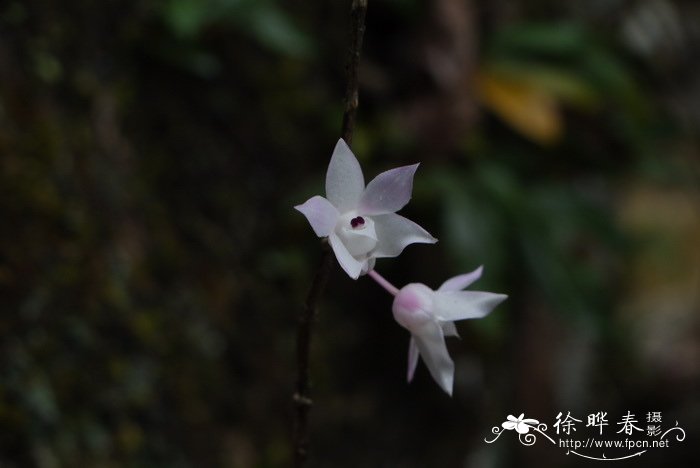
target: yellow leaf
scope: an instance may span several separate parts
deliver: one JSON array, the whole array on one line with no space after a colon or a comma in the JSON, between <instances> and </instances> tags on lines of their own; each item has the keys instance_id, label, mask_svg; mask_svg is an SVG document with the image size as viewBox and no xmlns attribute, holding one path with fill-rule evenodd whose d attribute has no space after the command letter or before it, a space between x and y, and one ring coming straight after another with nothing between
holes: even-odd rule
<instances>
[{"instance_id":1,"label":"yellow leaf","mask_svg":"<svg viewBox=\"0 0 700 468\"><path fill-rule=\"evenodd\" d=\"M478 73L475 79L475 87L477 96L483 105L498 116L515 130L527 138L543 145L551 145L560 139L563 129L563 122L558 105L554 97L528 82L512 77L505 77L493 72L483 71Z\"/></svg>"}]
</instances>

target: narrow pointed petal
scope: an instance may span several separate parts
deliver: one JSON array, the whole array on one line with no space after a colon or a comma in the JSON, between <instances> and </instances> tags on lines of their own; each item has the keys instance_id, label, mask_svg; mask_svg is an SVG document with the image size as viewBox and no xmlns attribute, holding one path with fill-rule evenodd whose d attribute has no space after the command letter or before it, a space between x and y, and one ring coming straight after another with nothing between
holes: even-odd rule
<instances>
[{"instance_id":1,"label":"narrow pointed petal","mask_svg":"<svg viewBox=\"0 0 700 468\"><path fill-rule=\"evenodd\" d=\"M438 289L438 291L458 291L462 290L466 288L481 277L483 269L482 265L475 270L469 273L464 274L456 276L445 281Z\"/></svg>"},{"instance_id":2,"label":"narrow pointed petal","mask_svg":"<svg viewBox=\"0 0 700 468\"><path fill-rule=\"evenodd\" d=\"M507 297L506 295L487 292L473 291L437 291L434 300L434 312L440 321L451 321L467 319L481 318L485 316Z\"/></svg>"},{"instance_id":3,"label":"narrow pointed petal","mask_svg":"<svg viewBox=\"0 0 700 468\"><path fill-rule=\"evenodd\" d=\"M414 376L415 372L418 362L419 355L419 351L414 338L412 336L409 343L408 364L407 381L411 382Z\"/></svg>"},{"instance_id":4,"label":"narrow pointed petal","mask_svg":"<svg viewBox=\"0 0 700 468\"><path fill-rule=\"evenodd\" d=\"M375 177L367 186L363 193L358 206L358 213L365 215L376 215L396 212L405 206L411 198L413 183L413 178L419 164L400 167L382 173Z\"/></svg>"},{"instance_id":5,"label":"narrow pointed petal","mask_svg":"<svg viewBox=\"0 0 700 468\"><path fill-rule=\"evenodd\" d=\"M344 140L339 139L333 152L326 176L326 194L329 201L342 213L353 209L357 206L365 188L363 175L358 161Z\"/></svg>"},{"instance_id":6,"label":"narrow pointed petal","mask_svg":"<svg viewBox=\"0 0 700 468\"><path fill-rule=\"evenodd\" d=\"M414 335L418 349L433 378L443 390L451 396L452 395L454 374L454 364L448 353L441 327L437 322L429 322L422 327L419 334Z\"/></svg>"},{"instance_id":7,"label":"narrow pointed petal","mask_svg":"<svg viewBox=\"0 0 700 468\"><path fill-rule=\"evenodd\" d=\"M304 214L314 231L318 237L326 237L334 230L339 216L337 209L326 199L320 196L314 196L308 200L303 204L293 207Z\"/></svg>"},{"instance_id":8,"label":"narrow pointed petal","mask_svg":"<svg viewBox=\"0 0 700 468\"><path fill-rule=\"evenodd\" d=\"M382 215L373 216L378 242L372 255L377 258L394 257L398 256L407 245L414 243L436 243L437 239L416 223L394 213L390 213Z\"/></svg>"},{"instance_id":9,"label":"narrow pointed petal","mask_svg":"<svg viewBox=\"0 0 700 468\"><path fill-rule=\"evenodd\" d=\"M340 265L347 274L353 279L357 279L362 271L363 263L357 260L352 256L339 238L334 232L329 235L329 241L332 248Z\"/></svg>"},{"instance_id":10,"label":"narrow pointed petal","mask_svg":"<svg viewBox=\"0 0 700 468\"><path fill-rule=\"evenodd\" d=\"M459 338L459 335L455 325L454 322L450 321L445 321L447 322L441 322L441 324L443 331L444 336L453 336Z\"/></svg>"}]
</instances>

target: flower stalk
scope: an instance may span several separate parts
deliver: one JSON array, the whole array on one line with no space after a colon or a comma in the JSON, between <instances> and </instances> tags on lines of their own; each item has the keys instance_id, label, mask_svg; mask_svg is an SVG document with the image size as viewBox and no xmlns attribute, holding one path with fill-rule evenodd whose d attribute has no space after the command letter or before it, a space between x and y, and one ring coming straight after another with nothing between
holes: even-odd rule
<instances>
[{"instance_id":1,"label":"flower stalk","mask_svg":"<svg viewBox=\"0 0 700 468\"><path fill-rule=\"evenodd\" d=\"M395 297L399 293L399 289L397 288L387 280L383 277L375 270L369 270L368 275L373 279L388 292Z\"/></svg>"}]
</instances>

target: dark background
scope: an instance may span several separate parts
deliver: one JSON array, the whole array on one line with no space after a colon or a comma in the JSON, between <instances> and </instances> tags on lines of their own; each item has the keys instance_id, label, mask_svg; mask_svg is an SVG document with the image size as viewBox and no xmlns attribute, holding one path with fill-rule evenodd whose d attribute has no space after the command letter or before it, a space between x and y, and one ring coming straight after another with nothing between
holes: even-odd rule
<instances>
[{"instance_id":1,"label":"dark background","mask_svg":"<svg viewBox=\"0 0 700 468\"><path fill-rule=\"evenodd\" d=\"M247 0L87 0L0 1L0 465L4 467L277 467L290 462L295 321L321 254L317 238L293 206L322 191L325 170L340 129L350 2ZM591 466L540 438L532 448L522 448L511 431L489 446L483 439L511 413L553 424L559 410L584 420L589 412L608 411L611 438L622 415L631 410L644 428L646 412L661 411L665 428L678 421L688 437L618 466L698 466L700 415L700 149L700 4L691 0L434 0L370 0L361 70L360 109L353 147L368 179L388 168L420 161L412 202L401 212L441 239L437 246L412 245L397 259L378 260L376 269L398 286L417 281L436 287L447 278L485 264L485 274L474 288L510 295L487 319L457 324L463 339L448 342L457 369L454 397L450 399L433 382L421 363L413 384L404 382L408 334L391 319L391 297L365 276L353 282L336 266L322 302L313 345L312 467L438 467Z\"/></svg>"}]
</instances>

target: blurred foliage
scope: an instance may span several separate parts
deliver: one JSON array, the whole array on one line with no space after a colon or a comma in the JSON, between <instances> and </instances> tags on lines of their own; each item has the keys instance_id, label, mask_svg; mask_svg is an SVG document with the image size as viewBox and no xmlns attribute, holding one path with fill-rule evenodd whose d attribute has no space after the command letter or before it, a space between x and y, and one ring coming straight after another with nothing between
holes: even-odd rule
<instances>
[{"instance_id":1,"label":"blurred foliage","mask_svg":"<svg viewBox=\"0 0 700 468\"><path fill-rule=\"evenodd\" d=\"M311 52L311 40L293 22L290 17L271 0L171 0L162 8L163 19L175 35L183 39L190 40L205 30L219 24L228 24L250 36L273 51L294 56L305 56Z\"/></svg>"},{"instance_id":2,"label":"blurred foliage","mask_svg":"<svg viewBox=\"0 0 700 468\"><path fill-rule=\"evenodd\" d=\"M486 62L478 83L485 105L494 111L526 137L543 144L551 144L560 139L563 131L563 117L560 106L565 105L592 113L598 111L603 100L612 100L626 120L638 120L645 117L645 110L650 105L644 99L630 70L602 44L578 24L556 23L550 24L524 23L504 30L494 35L493 42L486 54Z\"/></svg>"},{"instance_id":3,"label":"blurred foliage","mask_svg":"<svg viewBox=\"0 0 700 468\"><path fill-rule=\"evenodd\" d=\"M0 288L0 463L3 467L150 466L282 467L289 461L295 320L318 259L317 239L291 206L322 190L323 174L340 126L349 7L345 2L221 0L108 1L104 2L28 0L0 4ZM663 411L689 430L686 442L648 459L649 466L690 466L699 427L698 221L698 110L697 8L687 1L600 2L543 0L532 2L378 0L370 3L362 69L361 105L354 147L368 177L388 168L421 160L413 198L405 211L442 240L437 246L411 246L396 261L380 260L376 268L398 285L417 280L435 286L451 275L485 264L478 288L508 293L510 299L487 319L458 325L463 339L448 343L457 365L455 399L444 398L422 367L410 387L403 381L408 337L390 318L390 299L366 278L353 282L336 270L327 291L314 340L313 466L580 466L561 454L481 442L492 426L521 407L530 416L549 421L561 410Z\"/></svg>"}]
</instances>

